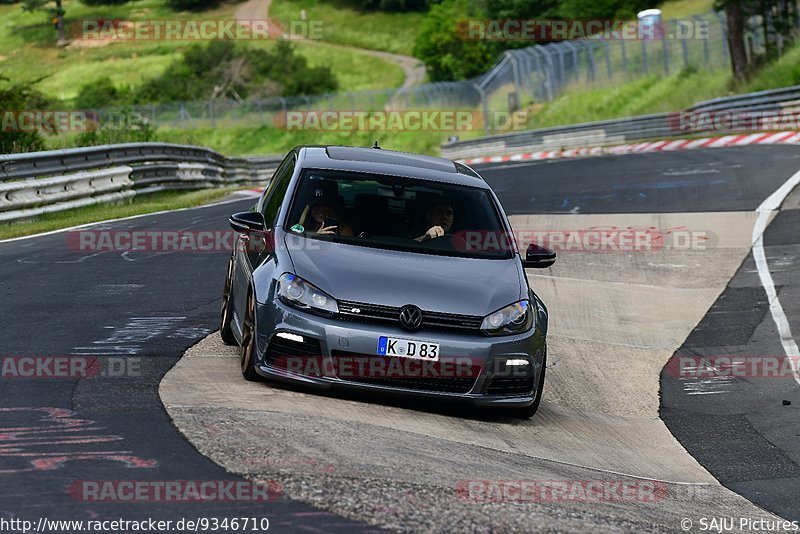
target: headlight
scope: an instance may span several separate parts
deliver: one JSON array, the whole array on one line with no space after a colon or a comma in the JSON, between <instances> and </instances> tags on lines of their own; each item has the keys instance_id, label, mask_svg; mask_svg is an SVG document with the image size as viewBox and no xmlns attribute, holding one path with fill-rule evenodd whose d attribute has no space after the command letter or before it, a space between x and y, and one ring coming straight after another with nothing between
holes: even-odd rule
<instances>
[{"instance_id":1,"label":"headlight","mask_svg":"<svg viewBox=\"0 0 800 534\"><path fill-rule=\"evenodd\" d=\"M285 273L278 279L278 296L285 302L297 308L323 311L334 314L339 312L337 302L333 298L310 283L295 275L289 273Z\"/></svg>"},{"instance_id":2,"label":"headlight","mask_svg":"<svg viewBox=\"0 0 800 534\"><path fill-rule=\"evenodd\" d=\"M506 335L520 333L530 330L535 324L535 315L531 309L530 301L526 300L522 300L494 312L486 316L483 320L481 326L481 330L488 335Z\"/></svg>"}]
</instances>

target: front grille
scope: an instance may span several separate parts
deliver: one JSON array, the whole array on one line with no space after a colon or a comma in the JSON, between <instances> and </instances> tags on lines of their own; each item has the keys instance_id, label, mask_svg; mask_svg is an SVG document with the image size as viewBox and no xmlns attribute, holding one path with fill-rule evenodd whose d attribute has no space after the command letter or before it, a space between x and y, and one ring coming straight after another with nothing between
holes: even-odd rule
<instances>
[{"instance_id":1,"label":"front grille","mask_svg":"<svg viewBox=\"0 0 800 534\"><path fill-rule=\"evenodd\" d=\"M265 358L266 362L270 365L284 369L293 367L298 368L298 360L301 361L311 359L321 360L321 348L318 340L304 336L304 341L300 342L289 340L275 335L270 342ZM304 364L301 368L308 368Z\"/></svg>"},{"instance_id":2,"label":"front grille","mask_svg":"<svg viewBox=\"0 0 800 534\"><path fill-rule=\"evenodd\" d=\"M492 395L507 394L528 394L532 392L534 379L533 368L530 364L522 367L518 366L506 366L504 361L496 364L497 368L495 372L491 375L486 388L486 394Z\"/></svg>"},{"instance_id":3,"label":"front grille","mask_svg":"<svg viewBox=\"0 0 800 534\"><path fill-rule=\"evenodd\" d=\"M408 358L389 357L335 350L332 353L333 362L339 378L347 381L381 386L402 388L421 391L452 393L469 393L481 372L481 367L477 365L458 367L452 364L442 367L442 362L425 362ZM421 370L417 376L417 369Z\"/></svg>"},{"instance_id":4,"label":"front grille","mask_svg":"<svg viewBox=\"0 0 800 534\"><path fill-rule=\"evenodd\" d=\"M399 326L400 308L394 307L347 301L338 301L339 311L337 318L352 321L369 323L388 324ZM477 316L443 313L423 310L421 329L479 334L483 317ZM353 312L356 308L360 312Z\"/></svg>"}]
</instances>

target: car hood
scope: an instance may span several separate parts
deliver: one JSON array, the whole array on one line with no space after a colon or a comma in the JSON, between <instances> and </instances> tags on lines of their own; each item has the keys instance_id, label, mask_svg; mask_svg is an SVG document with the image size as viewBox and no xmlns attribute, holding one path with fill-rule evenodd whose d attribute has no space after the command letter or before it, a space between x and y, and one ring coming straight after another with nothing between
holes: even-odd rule
<instances>
[{"instance_id":1,"label":"car hood","mask_svg":"<svg viewBox=\"0 0 800 534\"><path fill-rule=\"evenodd\" d=\"M296 274L315 285L336 299L398 307L411 303L424 310L482 316L521 299L528 293L521 278L517 259L480 259L440 256L349 245L319 240L304 240L308 246L288 248Z\"/></svg>"}]
</instances>

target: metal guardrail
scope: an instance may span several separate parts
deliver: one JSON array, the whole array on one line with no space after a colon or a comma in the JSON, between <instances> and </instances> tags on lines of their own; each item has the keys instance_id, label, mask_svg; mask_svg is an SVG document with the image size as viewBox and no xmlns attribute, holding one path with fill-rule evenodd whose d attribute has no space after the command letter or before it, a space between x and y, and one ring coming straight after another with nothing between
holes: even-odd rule
<instances>
[{"instance_id":1,"label":"metal guardrail","mask_svg":"<svg viewBox=\"0 0 800 534\"><path fill-rule=\"evenodd\" d=\"M688 132L680 128L679 112L670 112L546 128L504 134L448 143L442 146L442 157L453 159L487 156L501 156L515 153L597 146L607 146L656 139L674 138L712 133L729 133L752 131L752 128L706 129L694 129ZM800 109L800 85L777 89L718 98L697 103L685 111L697 114L728 112L744 114L749 113L766 113Z\"/></svg>"},{"instance_id":2,"label":"metal guardrail","mask_svg":"<svg viewBox=\"0 0 800 534\"><path fill-rule=\"evenodd\" d=\"M282 158L277 156L251 159L226 157L214 151L200 147L159 143L113 145L20 154L0 155L0 222L15 221L57 211L128 198L160 191L176 189L199 189L241 184L264 184L270 179Z\"/></svg>"}]
</instances>

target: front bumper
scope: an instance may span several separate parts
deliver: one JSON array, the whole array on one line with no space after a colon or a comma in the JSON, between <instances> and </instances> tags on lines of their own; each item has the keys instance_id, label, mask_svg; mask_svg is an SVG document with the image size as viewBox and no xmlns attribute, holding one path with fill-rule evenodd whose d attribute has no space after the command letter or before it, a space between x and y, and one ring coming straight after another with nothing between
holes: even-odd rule
<instances>
[{"instance_id":1,"label":"front bumper","mask_svg":"<svg viewBox=\"0 0 800 534\"><path fill-rule=\"evenodd\" d=\"M534 402L546 355L545 335L536 328L519 335L496 337L424 330L409 332L392 325L370 324L322 317L294 309L276 299L265 304L259 304L257 312L257 356L255 368L260 375L274 380L328 390L347 390L422 399L432 399L450 402L469 403L477 407L525 408ZM467 391L457 393L444 391L422 390L412 386L379 384L345 378L339 372L327 373L323 376L310 376L294 366L276 365L267 356L268 348L278 333L294 334L319 343L319 361L328 369L337 369L336 355L342 353L380 358L377 354L378 337L385 336L440 343L440 361L461 362L470 361L474 370L468 377L474 381ZM530 392L507 394L486 392L499 364L507 359L527 359L533 369L533 387Z\"/></svg>"}]
</instances>

